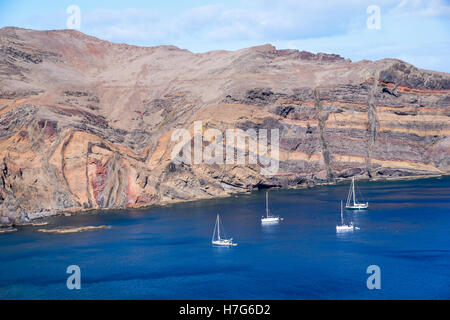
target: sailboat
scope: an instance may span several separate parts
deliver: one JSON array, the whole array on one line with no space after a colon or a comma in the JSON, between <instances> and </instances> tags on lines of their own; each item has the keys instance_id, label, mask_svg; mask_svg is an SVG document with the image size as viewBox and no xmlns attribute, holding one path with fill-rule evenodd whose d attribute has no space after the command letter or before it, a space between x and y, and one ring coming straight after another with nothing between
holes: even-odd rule
<instances>
[{"instance_id":1,"label":"sailboat","mask_svg":"<svg viewBox=\"0 0 450 320\"><path fill-rule=\"evenodd\" d=\"M336 228L336 232L346 232L353 231L355 228L352 221L350 224L344 224L343 213L343 203L341 200L341 225L337 225Z\"/></svg>"},{"instance_id":2,"label":"sailboat","mask_svg":"<svg viewBox=\"0 0 450 320\"><path fill-rule=\"evenodd\" d=\"M358 203L356 199L355 190L355 184L354 177L352 177L352 180L348 195L346 204L345 208L348 209L357 209L355 210L367 209L368 207L368 202L364 203Z\"/></svg>"},{"instance_id":3,"label":"sailboat","mask_svg":"<svg viewBox=\"0 0 450 320\"><path fill-rule=\"evenodd\" d=\"M268 192L266 192L266 216L261 218L261 223L277 223L282 220L284 219L277 216L273 216L269 214L268 196Z\"/></svg>"},{"instance_id":4,"label":"sailboat","mask_svg":"<svg viewBox=\"0 0 450 320\"><path fill-rule=\"evenodd\" d=\"M218 246L237 246L237 243L233 243L233 239L231 238L226 238L223 231L223 234L224 238L221 237L220 228L221 230L220 222L220 218L218 213L217 216L212 239L212 244Z\"/></svg>"}]
</instances>

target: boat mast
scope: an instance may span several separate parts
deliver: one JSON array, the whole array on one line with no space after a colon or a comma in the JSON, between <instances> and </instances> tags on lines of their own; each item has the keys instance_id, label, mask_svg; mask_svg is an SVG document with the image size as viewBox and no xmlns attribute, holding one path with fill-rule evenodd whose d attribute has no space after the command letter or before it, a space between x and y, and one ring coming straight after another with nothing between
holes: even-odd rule
<instances>
[{"instance_id":1,"label":"boat mast","mask_svg":"<svg viewBox=\"0 0 450 320\"><path fill-rule=\"evenodd\" d=\"M354 177L352 177L352 185L353 201L354 206L356 203L355 190Z\"/></svg>"},{"instance_id":2,"label":"boat mast","mask_svg":"<svg viewBox=\"0 0 450 320\"><path fill-rule=\"evenodd\" d=\"M217 225L217 219L218 215L217 215L215 224L213 233L212 240L213 242L215 239L215 237Z\"/></svg>"},{"instance_id":3,"label":"boat mast","mask_svg":"<svg viewBox=\"0 0 450 320\"><path fill-rule=\"evenodd\" d=\"M348 192L348 193L346 205L347 207L350 206L350 202L352 195L352 187L351 184Z\"/></svg>"},{"instance_id":4,"label":"boat mast","mask_svg":"<svg viewBox=\"0 0 450 320\"><path fill-rule=\"evenodd\" d=\"M343 203L341 199L341 225L344 225L343 216Z\"/></svg>"},{"instance_id":5,"label":"boat mast","mask_svg":"<svg viewBox=\"0 0 450 320\"><path fill-rule=\"evenodd\" d=\"M220 222L219 213L217 216L217 225L218 229L217 227L218 235L218 240L220 240Z\"/></svg>"},{"instance_id":6,"label":"boat mast","mask_svg":"<svg viewBox=\"0 0 450 320\"><path fill-rule=\"evenodd\" d=\"M268 192L266 192L266 214L267 218L269 217L269 213L268 202Z\"/></svg>"}]
</instances>

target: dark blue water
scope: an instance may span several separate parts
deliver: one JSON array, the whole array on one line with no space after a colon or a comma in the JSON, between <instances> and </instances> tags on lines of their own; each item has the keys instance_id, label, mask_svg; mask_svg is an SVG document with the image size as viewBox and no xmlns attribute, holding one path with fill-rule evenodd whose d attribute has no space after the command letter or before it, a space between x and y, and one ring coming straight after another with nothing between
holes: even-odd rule
<instances>
[{"instance_id":1,"label":"dark blue water","mask_svg":"<svg viewBox=\"0 0 450 320\"><path fill-rule=\"evenodd\" d=\"M278 225L263 228L259 220L264 213L265 195L263 191L231 198L179 204L142 210L132 210L53 218L50 226L111 225L110 229L65 235L37 233L35 227L25 227L13 234L0 234L0 299L256 299L450 299L450 178L393 182L359 182L359 188L372 207L367 211L346 211L346 219L352 219L360 229L350 234L337 235L334 228L339 221L339 200L347 198L348 185L326 186L300 190L276 190L269 192L272 211L286 219ZM216 248L210 244L216 213L221 214L225 229L240 245L233 248ZM81 267L81 290L68 290L66 286L66 267L75 264ZM368 265L378 265L381 270L381 290L369 290L366 285Z\"/></svg>"}]
</instances>

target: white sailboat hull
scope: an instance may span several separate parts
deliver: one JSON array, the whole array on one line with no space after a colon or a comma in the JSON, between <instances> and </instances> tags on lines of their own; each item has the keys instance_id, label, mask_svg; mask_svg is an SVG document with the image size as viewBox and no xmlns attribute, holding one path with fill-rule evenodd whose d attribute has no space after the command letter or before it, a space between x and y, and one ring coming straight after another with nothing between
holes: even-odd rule
<instances>
[{"instance_id":1,"label":"white sailboat hull","mask_svg":"<svg viewBox=\"0 0 450 320\"><path fill-rule=\"evenodd\" d=\"M346 209L357 210L367 209L368 207L368 203L353 203L355 204L350 204L345 206Z\"/></svg>"},{"instance_id":2,"label":"white sailboat hull","mask_svg":"<svg viewBox=\"0 0 450 320\"><path fill-rule=\"evenodd\" d=\"M277 223L281 221L283 219L279 217L264 217L266 218L261 218L261 223Z\"/></svg>"},{"instance_id":3,"label":"white sailboat hull","mask_svg":"<svg viewBox=\"0 0 450 320\"><path fill-rule=\"evenodd\" d=\"M336 226L336 232L340 233L341 232L350 232L354 231L354 226L352 225L341 225L339 226L340 225Z\"/></svg>"},{"instance_id":4,"label":"white sailboat hull","mask_svg":"<svg viewBox=\"0 0 450 320\"><path fill-rule=\"evenodd\" d=\"M237 244L232 242L232 239L221 239L219 240L213 240L212 243L213 245L218 246L237 246Z\"/></svg>"}]
</instances>

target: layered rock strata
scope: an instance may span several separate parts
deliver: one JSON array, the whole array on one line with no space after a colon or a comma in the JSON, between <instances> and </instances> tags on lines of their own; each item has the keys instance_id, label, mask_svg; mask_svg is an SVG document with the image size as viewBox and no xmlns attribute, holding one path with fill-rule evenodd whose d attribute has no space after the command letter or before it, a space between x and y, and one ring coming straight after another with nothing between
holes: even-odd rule
<instances>
[{"instance_id":1,"label":"layered rock strata","mask_svg":"<svg viewBox=\"0 0 450 320\"><path fill-rule=\"evenodd\" d=\"M133 207L223 196L264 187L295 187L336 181L354 176L365 178L441 175L450 173L450 74L423 70L396 59L352 62L335 55L282 50L266 45L234 51L216 51L197 54L171 46L141 47L106 42L75 31L37 31L3 27L0 31L0 224L9 225L68 211ZM173 164L171 156L175 143L171 138L174 130L184 128L194 133L194 121L202 121L202 130L214 128L223 132L227 129L280 129L279 170L271 175L261 175L260 164Z\"/></svg>"}]
</instances>

